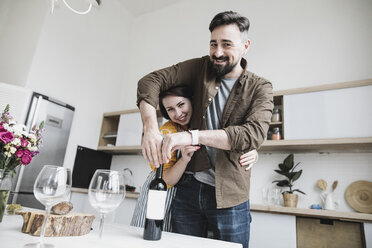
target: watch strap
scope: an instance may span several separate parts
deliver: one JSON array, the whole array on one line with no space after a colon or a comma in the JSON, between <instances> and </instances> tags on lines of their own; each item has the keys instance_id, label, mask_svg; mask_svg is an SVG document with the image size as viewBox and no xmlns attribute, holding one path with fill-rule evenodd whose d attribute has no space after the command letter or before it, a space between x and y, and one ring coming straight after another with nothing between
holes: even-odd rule
<instances>
[{"instance_id":1,"label":"watch strap","mask_svg":"<svg viewBox=\"0 0 372 248\"><path fill-rule=\"evenodd\" d=\"M187 131L191 134L192 138L192 145L197 145L199 144L198 137L199 130L189 130Z\"/></svg>"}]
</instances>

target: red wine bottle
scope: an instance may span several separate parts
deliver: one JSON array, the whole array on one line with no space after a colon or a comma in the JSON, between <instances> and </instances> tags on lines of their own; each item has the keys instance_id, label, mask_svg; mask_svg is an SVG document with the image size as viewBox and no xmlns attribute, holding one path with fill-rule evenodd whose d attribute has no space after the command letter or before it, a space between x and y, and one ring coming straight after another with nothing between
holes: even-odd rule
<instances>
[{"instance_id":1,"label":"red wine bottle","mask_svg":"<svg viewBox=\"0 0 372 248\"><path fill-rule=\"evenodd\" d=\"M147 203L145 224L143 238L146 240L160 240L162 232L163 226L164 213L165 205L167 190L167 186L162 178L163 170L163 163L157 169L155 178L151 182L149 187Z\"/></svg>"}]
</instances>

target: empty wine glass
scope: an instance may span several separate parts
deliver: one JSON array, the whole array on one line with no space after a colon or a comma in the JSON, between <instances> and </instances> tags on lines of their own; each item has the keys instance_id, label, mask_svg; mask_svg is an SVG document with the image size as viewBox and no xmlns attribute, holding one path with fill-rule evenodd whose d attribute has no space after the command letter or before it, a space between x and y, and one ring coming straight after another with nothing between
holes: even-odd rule
<instances>
[{"instance_id":1,"label":"empty wine glass","mask_svg":"<svg viewBox=\"0 0 372 248\"><path fill-rule=\"evenodd\" d=\"M110 170L106 170L98 169L94 174L91 180L88 191L90 204L100 213L100 221L99 236L101 239L102 234L105 216L108 213L115 210L121 203L125 197L125 183L124 176L123 172L114 171Z\"/></svg>"},{"instance_id":2,"label":"empty wine glass","mask_svg":"<svg viewBox=\"0 0 372 248\"><path fill-rule=\"evenodd\" d=\"M55 246L53 244L44 244L44 238L47 222L50 215L50 211L52 206L62 201L67 200L70 195L71 189L71 172L69 169L62 167L50 165L45 165L42 169L37 177L35 182L33 191L35 196L38 201L45 205L46 213L43 222L40 234L40 239L39 243L26 244L24 247L52 248Z\"/></svg>"}]
</instances>

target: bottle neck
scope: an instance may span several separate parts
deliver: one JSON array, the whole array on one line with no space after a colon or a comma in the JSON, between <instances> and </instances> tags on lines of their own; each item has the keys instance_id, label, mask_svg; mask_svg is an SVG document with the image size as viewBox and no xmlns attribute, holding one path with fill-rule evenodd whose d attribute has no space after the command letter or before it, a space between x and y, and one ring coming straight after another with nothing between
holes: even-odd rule
<instances>
[{"instance_id":1,"label":"bottle neck","mask_svg":"<svg viewBox=\"0 0 372 248\"><path fill-rule=\"evenodd\" d=\"M161 165L156 169L156 178L161 179L163 174L163 164L159 164Z\"/></svg>"}]
</instances>

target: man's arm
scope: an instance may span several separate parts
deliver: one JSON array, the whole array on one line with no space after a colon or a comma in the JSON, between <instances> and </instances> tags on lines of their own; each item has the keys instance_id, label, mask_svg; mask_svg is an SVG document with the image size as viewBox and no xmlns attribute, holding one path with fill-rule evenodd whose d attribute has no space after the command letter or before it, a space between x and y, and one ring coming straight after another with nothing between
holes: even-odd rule
<instances>
[{"instance_id":1,"label":"man's arm","mask_svg":"<svg viewBox=\"0 0 372 248\"><path fill-rule=\"evenodd\" d=\"M202 145L213 147L219 149L226 150L230 150L231 148L229 140L227 134L224 130L203 130L198 132L198 143ZM174 150L178 149L184 146L192 145L192 135L188 132L180 132L178 133L170 134L165 136L164 138L162 150L162 157L163 161L169 161L171 154Z\"/></svg>"},{"instance_id":2,"label":"man's arm","mask_svg":"<svg viewBox=\"0 0 372 248\"><path fill-rule=\"evenodd\" d=\"M155 108L157 107L159 98L159 93L175 86L183 85L187 85L193 89L193 84L197 83L197 78L200 74L200 72L205 66L207 60L206 58L202 59L193 59L179 63L175 65L150 73L139 80L137 88L137 104L140 109L142 120L144 126L143 130L144 134L142 141L142 152L147 161L157 167L159 166L159 162L167 162L165 161L160 161L162 157L161 154L161 141L156 118L156 113Z\"/></svg>"},{"instance_id":3,"label":"man's arm","mask_svg":"<svg viewBox=\"0 0 372 248\"><path fill-rule=\"evenodd\" d=\"M146 160L156 167L158 167L160 162L162 164L161 148L162 140L163 139L159 131L158 126L156 114L156 109L144 100L140 102L140 110L143 126L142 149L142 153Z\"/></svg>"},{"instance_id":4,"label":"man's arm","mask_svg":"<svg viewBox=\"0 0 372 248\"><path fill-rule=\"evenodd\" d=\"M270 122L273 108L274 107L272 86L270 82L266 81L267 82L260 83L256 90L255 97L250 108L250 110L246 117L244 125L233 125L222 128L227 133L228 137L231 147L231 152L243 152L259 148L264 141L268 131Z\"/></svg>"}]
</instances>

